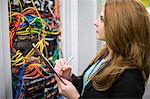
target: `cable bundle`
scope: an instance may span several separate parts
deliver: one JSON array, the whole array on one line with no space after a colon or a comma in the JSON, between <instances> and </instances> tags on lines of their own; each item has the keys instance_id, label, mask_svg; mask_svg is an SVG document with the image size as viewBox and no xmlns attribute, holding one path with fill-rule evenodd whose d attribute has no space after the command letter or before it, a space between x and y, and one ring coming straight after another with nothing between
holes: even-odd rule
<instances>
[{"instance_id":1,"label":"cable bundle","mask_svg":"<svg viewBox=\"0 0 150 99\"><path fill-rule=\"evenodd\" d=\"M40 57L36 54L34 49L33 49L31 43L35 43L37 48L46 56L53 65L55 64L55 60L60 57L60 54L61 50L58 45L58 41L60 41L61 29L60 11L59 6L59 0L8 0L9 6L9 23L10 41L11 55L12 77L13 83L12 81L13 89L13 97L14 99L31 98L52 98L54 99L62 97L57 94L57 85L52 73L49 72L51 72L47 67Z\"/></svg>"}]
</instances>

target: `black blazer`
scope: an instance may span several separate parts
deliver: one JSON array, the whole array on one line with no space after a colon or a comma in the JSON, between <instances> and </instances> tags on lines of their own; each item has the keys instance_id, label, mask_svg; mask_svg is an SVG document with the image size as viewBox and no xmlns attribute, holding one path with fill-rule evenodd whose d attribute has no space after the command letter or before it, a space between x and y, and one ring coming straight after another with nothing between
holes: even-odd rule
<instances>
[{"instance_id":1,"label":"black blazer","mask_svg":"<svg viewBox=\"0 0 150 99\"><path fill-rule=\"evenodd\" d=\"M120 76L118 80L114 82L114 83L108 90L104 91L98 91L93 88L95 87L93 87L91 82L90 81L88 85L87 85L83 94L84 95L79 98L89 98L91 99L96 98L101 99L110 98L119 99L121 98L128 99L126 98L131 99L142 99L143 93L144 95L145 86L145 82L141 71L134 69L126 69L128 70L124 70L126 71ZM83 78L82 76L76 77L74 74L72 77L72 82L80 94L81 94L82 89L83 85Z\"/></svg>"}]
</instances>

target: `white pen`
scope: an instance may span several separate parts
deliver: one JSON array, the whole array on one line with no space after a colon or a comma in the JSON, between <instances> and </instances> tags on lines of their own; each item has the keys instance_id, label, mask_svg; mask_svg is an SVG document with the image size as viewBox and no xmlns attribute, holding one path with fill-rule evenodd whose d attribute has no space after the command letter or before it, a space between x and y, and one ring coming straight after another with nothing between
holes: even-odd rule
<instances>
[{"instance_id":1,"label":"white pen","mask_svg":"<svg viewBox=\"0 0 150 99\"><path fill-rule=\"evenodd\" d=\"M73 58L73 56L71 56L64 65L65 67Z\"/></svg>"},{"instance_id":2,"label":"white pen","mask_svg":"<svg viewBox=\"0 0 150 99\"><path fill-rule=\"evenodd\" d=\"M65 67L73 58L73 56L71 56L64 65L63 67ZM61 68L61 71L64 71L62 69L64 68Z\"/></svg>"}]
</instances>

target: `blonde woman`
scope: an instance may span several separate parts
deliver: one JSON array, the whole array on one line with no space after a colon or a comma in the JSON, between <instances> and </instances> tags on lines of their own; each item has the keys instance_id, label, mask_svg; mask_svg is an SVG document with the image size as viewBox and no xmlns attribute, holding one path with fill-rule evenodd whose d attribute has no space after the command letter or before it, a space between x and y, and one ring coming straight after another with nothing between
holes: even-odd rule
<instances>
[{"instance_id":1,"label":"blonde woman","mask_svg":"<svg viewBox=\"0 0 150 99\"><path fill-rule=\"evenodd\" d=\"M66 84L65 86L56 76L58 84L59 93L64 96L71 99L84 98L142 98L145 89L145 83L149 75L150 68L150 18L148 13L140 2L136 0L106 0L106 3L103 10L102 10L101 14L97 19L95 23L96 29L96 39L104 41L107 43L104 47L91 62L91 63L84 72L82 76L76 76L71 73L71 65L63 66L66 61L62 59L56 61L56 65L55 69L59 74L62 78Z\"/></svg>"}]
</instances>

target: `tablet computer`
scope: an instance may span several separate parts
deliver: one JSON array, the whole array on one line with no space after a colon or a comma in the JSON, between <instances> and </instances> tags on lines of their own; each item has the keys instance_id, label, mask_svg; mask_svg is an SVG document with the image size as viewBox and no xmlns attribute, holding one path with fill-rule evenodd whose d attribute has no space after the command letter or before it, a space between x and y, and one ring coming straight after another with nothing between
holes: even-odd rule
<instances>
[{"instance_id":1,"label":"tablet computer","mask_svg":"<svg viewBox=\"0 0 150 99\"><path fill-rule=\"evenodd\" d=\"M43 53L38 50L38 47L37 49L34 43L32 45L35 50L40 57L42 58L46 65L52 72L53 73L60 79L60 81L66 85L64 82L54 69L52 65L46 57L45 57Z\"/></svg>"}]
</instances>

